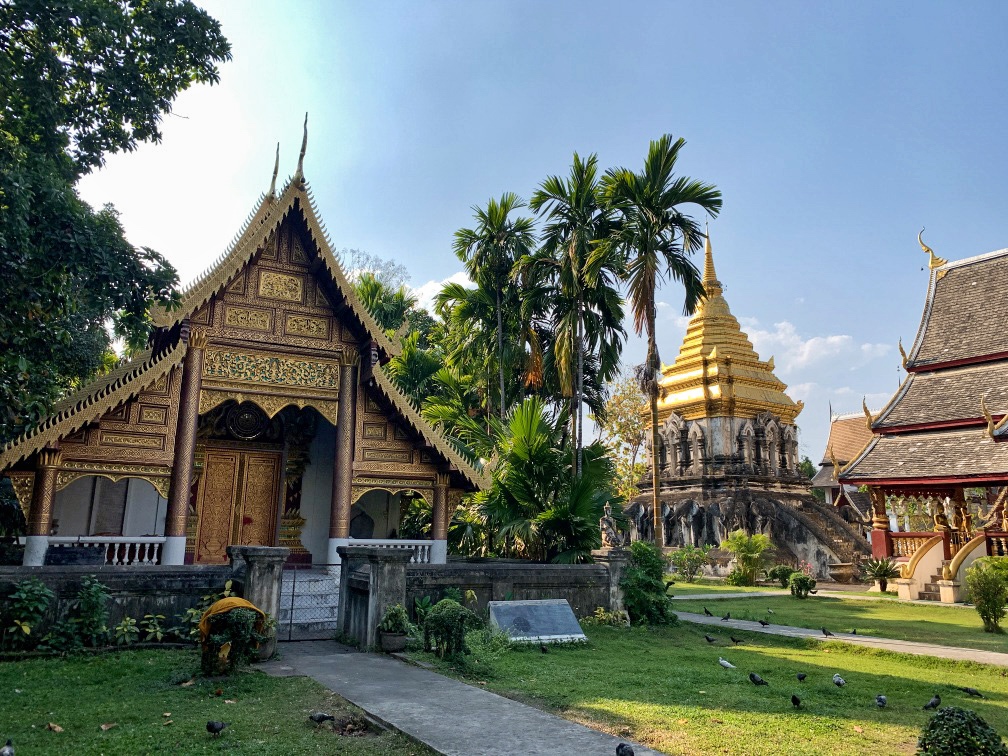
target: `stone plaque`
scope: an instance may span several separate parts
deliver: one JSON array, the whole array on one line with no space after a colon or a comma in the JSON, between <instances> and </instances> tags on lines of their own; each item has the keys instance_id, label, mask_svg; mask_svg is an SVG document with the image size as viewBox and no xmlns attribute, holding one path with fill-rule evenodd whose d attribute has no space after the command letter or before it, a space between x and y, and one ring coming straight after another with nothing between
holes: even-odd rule
<instances>
[{"instance_id":1,"label":"stone plaque","mask_svg":"<svg viewBox=\"0 0 1008 756\"><path fill-rule=\"evenodd\" d=\"M520 642L549 642L586 641L586 638L567 600L563 599L552 599L548 600L492 601L488 605L491 622L510 636L512 640Z\"/></svg>"}]
</instances>

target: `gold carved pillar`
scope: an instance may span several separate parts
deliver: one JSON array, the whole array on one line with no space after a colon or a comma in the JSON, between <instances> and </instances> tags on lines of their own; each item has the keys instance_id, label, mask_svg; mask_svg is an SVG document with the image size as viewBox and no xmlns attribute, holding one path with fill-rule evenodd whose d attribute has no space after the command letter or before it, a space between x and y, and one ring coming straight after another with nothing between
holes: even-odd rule
<instances>
[{"instance_id":1,"label":"gold carved pillar","mask_svg":"<svg viewBox=\"0 0 1008 756\"><path fill-rule=\"evenodd\" d=\"M438 472L435 483L432 507L432 539L437 540L446 540L448 523L447 506L449 475Z\"/></svg>"},{"instance_id":2,"label":"gold carved pillar","mask_svg":"<svg viewBox=\"0 0 1008 756\"><path fill-rule=\"evenodd\" d=\"M194 464L204 352L207 346L207 337L205 331L194 328L188 335L188 349L184 359L175 442L165 527L166 542L162 556L162 564L184 564L184 559L188 509L190 498Z\"/></svg>"},{"instance_id":3,"label":"gold carved pillar","mask_svg":"<svg viewBox=\"0 0 1008 756\"><path fill-rule=\"evenodd\" d=\"M28 517L23 562L24 566L40 566L44 564L52 521L53 506L56 487L57 470L61 462L61 452L54 448L44 448L38 452L38 460Z\"/></svg>"},{"instance_id":4,"label":"gold carved pillar","mask_svg":"<svg viewBox=\"0 0 1008 756\"><path fill-rule=\"evenodd\" d=\"M351 489L353 470L356 411L358 365L355 359L352 364L343 364L340 368L339 402L337 412L333 481L330 518L330 546L329 563L339 562L333 539L345 540L349 538L349 526L351 503Z\"/></svg>"},{"instance_id":5,"label":"gold carved pillar","mask_svg":"<svg viewBox=\"0 0 1008 756\"><path fill-rule=\"evenodd\" d=\"M872 506L872 524L873 528L870 534L873 558L879 559L892 557L892 539L890 531L890 523L886 508L886 496L884 490L877 488L871 488L869 493Z\"/></svg>"}]
</instances>

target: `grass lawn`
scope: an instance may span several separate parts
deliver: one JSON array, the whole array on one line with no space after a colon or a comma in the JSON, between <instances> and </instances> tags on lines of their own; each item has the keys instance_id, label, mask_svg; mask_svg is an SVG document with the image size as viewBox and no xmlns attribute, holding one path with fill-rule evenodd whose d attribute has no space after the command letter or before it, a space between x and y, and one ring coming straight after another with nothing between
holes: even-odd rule
<instances>
[{"instance_id":1,"label":"grass lawn","mask_svg":"<svg viewBox=\"0 0 1008 756\"><path fill-rule=\"evenodd\" d=\"M718 617L730 612L733 618L748 620L767 619L775 624L817 629L823 626L834 632L849 632L855 628L858 634L994 651L1008 652L1008 635L984 633L979 615L974 609L911 604L893 599L869 600L814 596L801 600L788 596L769 596L764 598L726 599L696 601L674 601L675 611L702 613L704 605ZM776 612L772 617L767 614L768 607Z\"/></svg>"},{"instance_id":2,"label":"grass lawn","mask_svg":"<svg viewBox=\"0 0 1008 756\"><path fill-rule=\"evenodd\" d=\"M393 732L350 738L335 733L329 724L317 729L306 717L309 712L319 710L346 717L358 715L360 711L308 678L274 678L253 670L214 682L197 677L192 685L179 685L199 670L197 652L155 650L66 659L40 659L0 663L0 743L11 737L18 754L202 754L207 753L278 754L429 754L433 752ZM205 732L206 721L211 719L231 723L217 739ZM61 726L62 732L47 730L48 722ZM116 723L104 732L102 723Z\"/></svg>"},{"instance_id":3,"label":"grass lawn","mask_svg":"<svg viewBox=\"0 0 1008 756\"><path fill-rule=\"evenodd\" d=\"M711 647L703 640L704 628L683 623L670 629L587 627L588 645L556 647L542 655L538 648L506 652L497 658L481 659L479 646L463 663L468 671L460 673L427 653L414 656L491 690L670 754L819 754L870 755L914 752L919 732L930 716L920 708L938 691L944 704L974 709L1003 735L1008 735L1008 676L998 667L907 656L802 639L777 638L753 633L734 633L745 643L735 648ZM973 686L989 697L970 699L951 685ZM755 671L771 684L756 688L746 676ZM889 707L878 711L874 699L879 692L888 695ZM792 692L802 698L802 709L794 711L790 699ZM724 670L717 662L720 654L738 667ZM839 689L831 681L836 671L848 681ZM809 676L803 685L794 678L800 670Z\"/></svg>"},{"instance_id":4,"label":"grass lawn","mask_svg":"<svg viewBox=\"0 0 1008 756\"><path fill-rule=\"evenodd\" d=\"M723 593L746 593L751 592L756 593L774 590L782 590L778 584L771 586L730 586L721 581L699 579L695 582L690 583L678 581L673 585L669 587L669 594L676 596L684 596L694 594Z\"/></svg>"}]
</instances>

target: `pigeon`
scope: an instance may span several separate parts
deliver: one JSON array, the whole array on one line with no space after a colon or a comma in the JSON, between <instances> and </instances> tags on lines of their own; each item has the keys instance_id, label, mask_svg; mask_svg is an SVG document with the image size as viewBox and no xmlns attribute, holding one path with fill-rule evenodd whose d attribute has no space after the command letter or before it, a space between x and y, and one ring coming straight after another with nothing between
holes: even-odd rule
<instances>
[{"instance_id":1,"label":"pigeon","mask_svg":"<svg viewBox=\"0 0 1008 756\"><path fill-rule=\"evenodd\" d=\"M834 634L827 629L823 626L821 629L824 636L825 637L834 637Z\"/></svg>"},{"instance_id":2,"label":"pigeon","mask_svg":"<svg viewBox=\"0 0 1008 756\"><path fill-rule=\"evenodd\" d=\"M749 678L751 682L755 685L760 686L767 686L770 684L757 674L755 673L749 673Z\"/></svg>"},{"instance_id":3,"label":"pigeon","mask_svg":"<svg viewBox=\"0 0 1008 756\"><path fill-rule=\"evenodd\" d=\"M877 707L881 709L887 707L887 696L880 694L876 696L875 700Z\"/></svg>"},{"instance_id":4,"label":"pigeon","mask_svg":"<svg viewBox=\"0 0 1008 756\"><path fill-rule=\"evenodd\" d=\"M807 676L807 674L803 672L799 672L801 673L797 673L796 677L799 682L804 682Z\"/></svg>"},{"instance_id":5,"label":"pigeon","mask_svg":"<svg viewBox=\"0 0 1008 756\"><path fill-rule=\"evenodd\" d=\"M540 649L541 653L545 654L548 653L548 647L543 643L540 644Z\"/></svg>"},{"instance_id":6,"label":"pigeon","mask_svg":"<svg viewBox=\"0 0 1008 756\"><path fill-rule=\"evenodd\" d=\"M832 679L834 684L838 687L842 687L846 685L846 681L837 673L835 673Z\"/></svg>"},{"instance_id":7,"label":"pigeon","mask_svg":"<svg viewBox=\"0 0 1008 756\"><path fill-rule=\"evenodd\" d=\"M791 701L794 708L800 708L801 704L800 698L797 695L793 694L791 696Z\"/></svg>"},{"instance_id":8,"label":"pigeon","mask_svg":"<svg viewBox=\"0 0 1008 756\"><path fill-rule=\"evenodd\" d=\"M715 616L705 607L703 607L703 611L705 616L711 617Z\"/></svg>"},{"instance_id":9,"label":"pigeon","mask_svg":"<svg viewBox=\"0 0 1008 756\"><path fill-rule=\"evenodd\" d=\"M676 584L674 580L669 580L665 581L665 587L666 591L667 591L669 587Z\"/></svg>"},{"instance_id":10,"label":"pigeon","mask_svg":"<svg viewBox=\"0 0 1008 756\"><path fill-rule=\"evenodd\" d=\"M616 748L616 756L634 756L634 750L629 744L620 742Z\"/></svg>"},{"instance_id":11,"label":"pigeon","mask_svg":"<svg viewBox=\"0 0 1008 756\"><path fill-rule=\"evenodd\" d=\"M15 751L12 745L11 739L7 739L6 743L0 750L0 756L15 756Z\"/></svg>"},{"instance_id":12,"label":"pigeon","mask_svg":"<svg viewBox=\"0 0 1008 756\"><path fill-rule=\"evenodd\" d=\"M718 660L720 665L726 669L736 669L735 665L732 664L720 656Z\"/></svg>"},{"instance_id":13,"label":"pigeon","mask_svg":"<svg viewBox=\"0 0 1008 756\"><path fill-rule=\"evenodd\" d=\"M730 619L731 619L730 611L721 618L722 621L726 621Z\"/></svg>"},{"instance_id":14,"label":"pigeon","mask_svg":"<svg viewBox=\"0 0 1008 756\"><path fill-rule=\"evenodd\" d=\"M854 628L851 630L851 634L856 635L857 635L857 631L856 628Z\"/></svg>"},{"instance_id":15,"label":"pigeon","mask_svg":"<svg viewBox=\"0 0 1008 756\"><path fill-rule=\"evenodd\" d=\"M932 710L936 709L940 706L941 702L941 698L939 694L935 694L928 703L924 705L923 710Z\"/></svg>"},{"instance_id":16,"label":"pigeon","mask_svg":"<svg viewBox=\"0 0 1008 756\"><path fill-rule=\"evenodd\" d=\"M218 736L229 724L221 721L214 721L212 720L207 722L206 727L207 732L214 736Z\"/></svg>"},{"instance_id":17,"label":"pigeon","mask_svg":"<svg viewBox=\"0 0 1008 756\"><path fill-rule=\"evenodd\" d=\"M767 627L770 623L764 620L760 619L761 620L758 620L760 625L764 627Z\"/></svg>"},{"instance_id":18,"label":"pigeon","mask_svg":"<svg viewBox=\"0 0 1008 756\"><path fill-rule=\"evenodd\" d=\"M335 721L335 716L322 712L312 712L308 718L317 725L320 725L327 721Z\"/></svg>"},{"instance_id":19,"label":"pigeon","mask_svg":"<svg viewBox=\"0 0 1008 756\"><path fill-rule=\"evenodd\" d=\"M706 634L705 633L704 637L706 641L710 644L716 643L716 639Z\"/></svg>"},{"instance_id":20,"label":"pigeon","mask_svg":"<svg viewBox=\"0 0 1008 756\"><path fill-rule=\"evenodd\" d=\"M733 644L737 645L743 642L742 640L737 639L733 636L729 636L731 641L733 642Z\"/></svg>"},{"instance_id":21,"label":"pigeon","mask_svg":"<svg viewBox=\"0 0 1008 756\"><path fill-rule=\"evenodd\" d=\"M818 590L816 589L814 590L810 590L809 593L813 595L817 594Z\"/></svg>"},{"instance_id":22,"label":"pigeon","mask_svg":"<svg viewBox=\"0 0 1008 756\"><path fill-rule=\"evenodd\" d=\"M775 614L774 610L773 610L770 608L767 609L767 614L771 615Z\"/></svg>"},{"instance_id":23,"label":"pigeon","mask_svg":"<svg viewBox=\"0 0 1008 756\"><path fill-rule=\"evenodd\" d=\"M968 694L969 696L974 697L984 698L983 694L980 693L977 689L970 687L959 687L958 689Z\"/></svg>"}]
</instances>

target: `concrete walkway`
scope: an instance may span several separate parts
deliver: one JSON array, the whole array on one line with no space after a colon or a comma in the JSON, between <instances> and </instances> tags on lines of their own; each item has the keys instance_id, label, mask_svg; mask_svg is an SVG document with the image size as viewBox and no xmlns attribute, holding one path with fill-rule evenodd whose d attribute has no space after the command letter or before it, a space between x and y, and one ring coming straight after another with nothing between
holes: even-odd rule
<instances>
[{"instance_id":1,"label":"concrete walkway","mask_svg":"<svg viewBox=\"0 0 1008 756\"><path fill-rule=\"evenodd\" d=\"M331 641L279 644L280 658L260 665L259 669L276 676L306 675L363 709L376 719L444 754L451 756L529 756L565 754L612 756L621 740L481 689L380 654L357 652ZM657 752L632 743L636 756L659 756Z\"/></svg>"},{"instance_id":2,"label":"concrete walkway","mask_svg":"<svg viewBox=\"0 0 1008 756\"><path fill-rule=\"evenodd\" d=\"M945 646L837 632L833 640L884 650L915 655L929 656L959 661L966 660L981 663L1008 667L1008 653L1003 653L966 648ZM807 637L826 640L821 631L789 626L776 625L762 626L757 621L735 620L722 620L718 617L709 617L705 615L676 611L677 616L682 620L697 624L707 625L730 629L736 629L773 635L791 637Z\"/></svg>"},{"instance_id":3,"label":"concrete walkway","mask_svg":"<svg viewBox=\"0 0 1008 756\"><path fill-rule=\"evenodd\" d=\"M851 591L845 590L823 589L817 591L817 596L835 598L851 601L880 601L884 600L897 601L904 604L973 609L974 607L961 603L952 604L926 600L900 600L894 594L870 596L866 595L850 595ZM704 593L669 596L674 601L689 601L693 600L710 601L722 599L748 599L764 597L790 596L789 590L768 590L762 591Z\"/></svg>"}]
</instances>

